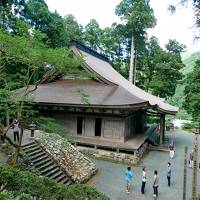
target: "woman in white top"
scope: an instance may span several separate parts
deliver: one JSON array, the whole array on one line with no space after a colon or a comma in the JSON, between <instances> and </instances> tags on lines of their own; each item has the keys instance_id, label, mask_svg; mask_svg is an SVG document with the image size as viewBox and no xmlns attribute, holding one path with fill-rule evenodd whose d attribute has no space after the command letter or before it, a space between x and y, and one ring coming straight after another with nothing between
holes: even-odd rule
<instances>
[{"instance_id":1,"label":"woman in white top","mask_svg":"<svg viewBox=\"0 0 200 200\"><path fill-rule=\"evenodd\" d=\"M144 194L145 187L146 181L146 167L143 167L142 172L142 180L141 193Z\"/></svg>"},{"instance_id":2,"label":"woman in white top","mask_svg":"<svg viewBox=\"0 0 200 200\"><path fill-rule=\"evenodd\" d=\"M174 147L174 143L173 140L172 140L169 146L170 157L171 159L174 158L175 151Z\"/></svg>"}]
</instances>

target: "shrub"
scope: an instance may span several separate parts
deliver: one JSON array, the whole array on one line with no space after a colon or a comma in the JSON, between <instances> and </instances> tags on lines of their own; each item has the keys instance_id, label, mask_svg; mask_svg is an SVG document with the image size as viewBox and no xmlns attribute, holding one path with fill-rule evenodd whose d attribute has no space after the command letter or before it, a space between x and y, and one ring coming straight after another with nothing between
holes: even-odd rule
<instances>
[{"instance_id":1,"label":"shrub","mask_svg":"<svg viewBox=\"0 0 200 200\"><path fill-rule=\"evenodd\" d=\"M14 195L18 195L24 193L25 196L25 194L29 194L32 196L36 197L37 199L50 200L86 200L84 199L91 200L106 200L110 199L105 196L105 195L100 193L95 189L82 184L77 184L69 186L66 186L62 184L60 184L48 178L40 176L37 176L29 172L24 171L20 171L19 169L14 168L7 165L0 165L0 185L5 185L5 189L8 191L13 192ZM6 194L10 196L10 193Z\"/></svg>"},{"instance_id":2,"label":"shrub","mask_svg":"<svg viewBox=\"0 0 200 200\"><path fill-rule=\"evenodd\" d=\"M192 123L186 123L181 127L184 129L185 129L189 130L194 128L194 124Z\"/></svg>"},{"instance_id":3,"label":"shrub","mask_svg":"<svg viewBox=\"0 0 200 200\"><path fill-rule=\"evenodd\" d=\"M48 133L52 133L52 135L57 134L64 138L68 140L68 142L73 143L74 143L74 140L73 139L67 131L66 131L64 126L58 122L53 118L48 117L44 117L40 116L41 117L38 117L36 121L37 127L38 129Z\"/></svg>"}]
</instances>

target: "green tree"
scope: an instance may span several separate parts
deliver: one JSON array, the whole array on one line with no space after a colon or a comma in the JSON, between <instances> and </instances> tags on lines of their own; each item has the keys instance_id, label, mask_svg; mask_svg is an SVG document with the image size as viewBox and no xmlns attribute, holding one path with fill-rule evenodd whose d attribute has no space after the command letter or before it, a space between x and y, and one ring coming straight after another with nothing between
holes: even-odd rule
<instances>
[{"instance_id":1,"label":"green tree","mask_svg":"<svg viewBox=\"0 0 200 200\"><path fill-rule=\"evenodd\" d=\"M165 44L166 50L170 53L171 53L175 54L180 55L180 53L184 52L186 48L186 46L182 44L181 45L178 41L170 39L166 45Z\"/></svg>"},{"instance_id":2,"label":"green tree","mask_svg":"<svg viewBox=\"0 0 200 200\"><path fill-rule=\"evenodd\" d=\"M183 106L187 111L187 112L191 114L194 120L200 123L200 60L197 61L193 71L189 75L188 73L185 90L184 92L185 96L185 100L183 104Z\"/></svg>"},{"instance_id":3,"label":"green tree","mask_svg":"<svg viewBox=\"0 0 200 200\"><path fill-rule=\"evenodd\" d=\"M128 76L128 65L127 67L128 60L129 58L128 53L130 49L128 47L129 41L128 43L127 35L124 34L124 26L114 23L111 27L107 27L101 31L102 33L100 39L99 37L100 47L101 52L105 54L110 60L111 61L114 68L125 77L127 78Z\"/></svg>"},{"instance_id":4,"label":"green tree","mask_svg":"<svg viewBox=\"0 0 200 200\"><path fill-rule=\"evenodd\" d=\"M65 16L64 17L64 24L66 31L66 37L68 42L73 39L80 42L83 42L82 36L83 32L83 28L77 21L74 17L74 16L70 14Z\"/></svg>"},{"instance_id":5,"label":"green tree","mask_svg":"<svg viewBox=\"0 0 200 200\"><path fill-rule=\"evenodd\" d=\"M0 30L0 100L0 110L1 116L0 123L3 123L3 119L9 115L17 117L20 122L21 126L20 140L18 145L13 145L17 148L16 154L14 160L14 164L19 154L21 143L23 135L23 128L26 122L27 118L34 114L31 108L31 100L30 96L33 91L37 89L38 85L46 81L52 80L55 76L69 72L72 68L80 65L80 61L70 58L68 49L64 48L57 49L53 49L49 48L44 44L40 41L37 40L37 31L34 31L33 34L28 37L13 36ZM11 140L6 136L7 129L2 131L5 138L12 144ZM36 73L40 73L35 81L33 78ZM29 85L32 83L32 86Z\"/></svg>"},{"instance_id":6,"label":"green tree","mask_svg":"<svg viewBox=\"0 0 200 200\"><path fill-rule=\"evenodd\" d=\"M129 81L133 82L135 85L136 79L136 59L138 52L139 48L144 43L146 35L146 30L155 26L156 22L153 11L150 7L149 2L149 0L123 0L116 8L116 14L121 17L121 18L125 24L126 30L129 35L129 38L131 38L131 45L130 60Z\"/></svg>"},{"instance_id":7,"label":"green tree","mask_svg":"<svg viewBox=\"0 0 200 200\"><path fill-rule=\"evenodd\" d=\"M95 19L91 19L89 23L85 26L83 34L83 39L86 45L93 49L94 50L99 50L100 46L100 42L99 39L101 36L102 32L100 27L98 23Z\"/></svg>"},{"instance_id":8,"label":"green tree","mask_svg":"<svg viewBox=\"0 0 200 200\"><path fill-rule=\"evenodd\" d=\"M166 98L171 97L174 95L176 87L180 80L182 80L183 76L179 70L185 66L182 62L180 54L184 49L184 45L181 44L176 41L170 40L169 41L167 45L166 43L166 50L161 50L159 46L157 49L159 54L154 57L152 62L154 66L150 71L152 72L150 76L151 76L151 80L149 82L149 88L151 92L155 95Z\"/></svg>"},{"instance_id":9,"label":"green tree","mask_svg":"<svg viewBox=\"0 0 200 200\"><path fill-rule=\"evenodd\" d=\"M156 71L156 69L155 69L157 64L160 63L160 56L162 52L163 54L163 49L160 47L158 39L154 36L152 36L146 44L146 48L143 55L138 58L138 68L140 69L142 69L137 71L137 75L138 79L137 85L141 88L146 89L144 90L149 91L150 85L150 83L153 79L153 77Z\"/></svg>"},{"instance_id":10,"label":"green tree","mask_svg":"<svg viewBox=\"0 0 200 200\"><path fill-rule=\"evenodd\" d=\"M57 12L50 12L47 5L44 0L28 0L25 5L23 19L28 23L35 29L38 30L47 35L47 37L45 41L49 46L54 48L57 47L62 47L66 46L67 42L66 31L63 19Z\"/></svg>"},{"instance_id":11,"label":"green tree","mask_svg":"<svg viewBox=\"0 0 200 200\"><path fill-rule=\"evenodd\" d=\"M152 79L149 84L149 87L152 93L157 96L166 98L174 95L176 87L178 83L178 81L182 79L182 75L179 71L184 65L181 63L177 62L177 61L176 57L174 57L167 53L163 52L160 56L160 62L156 64L155 69L154 76L153 74Z\"/></svg>"},{"instance_id":12,"label":"green tree","mask_svg":"<svg viewBox=\"0 0 200 200\"><path fill-rule=\"evenodd\" d=\"M12 26L15 21L16 17L15 17L16 15L20 16L23 12L23 9L25 4L25 0L1 0L0 3L0 28L2 28L6 30L8 30L12 29Z\"/></svg>"}]
</instances>

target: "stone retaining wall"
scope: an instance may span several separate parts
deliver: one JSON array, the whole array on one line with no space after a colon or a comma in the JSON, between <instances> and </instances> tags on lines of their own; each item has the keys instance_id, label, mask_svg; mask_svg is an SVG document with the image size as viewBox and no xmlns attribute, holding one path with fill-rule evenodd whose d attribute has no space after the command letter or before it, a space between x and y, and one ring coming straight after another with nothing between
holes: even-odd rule
<instances>
[{"instance_id":1,"label":"stone retaining wall","mask_svg":"<svg viewBox=\"0 0 200 200\"><path fill-rule=\"evenodd\" d=\"M147 149L148 143L144 143L139 149L132 153L125 153L119 152L119 153L107 150L97 149L85 147L80 146L76 147L84 154L90 157L96 158L97 159L110 160L115 162L119 162L132 165L137 163L140 162L141 159L146 149Z\"/></svg>"},{"instance_id":2,"label":"stone retaining wall","mask_svg":"<svg viewBox=\"0 0 200 200\"><path fill-rule=\"evenodd\" d=\"M74 182L79 183L84 182L91 178L92 175L96 173L97 169L94 163L79 151L65 139L55 134L51 134L40 132L35 139L41 146L44 149L51 155L73 180Z\"/></svg>"}]
</instances>

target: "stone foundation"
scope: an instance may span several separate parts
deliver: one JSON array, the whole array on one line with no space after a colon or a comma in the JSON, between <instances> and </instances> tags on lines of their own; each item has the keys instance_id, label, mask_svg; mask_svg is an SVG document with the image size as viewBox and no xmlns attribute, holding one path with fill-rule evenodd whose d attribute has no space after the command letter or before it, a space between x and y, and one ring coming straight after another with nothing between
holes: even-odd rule
<instances>
[{"instance_id":1,"label":"stone foundation","mask_svg":"<svg viewBox=\"0 0 200 200\"><path fill-rule=\"evenodd\" d=\"M123 163L127 164L132 165L139 163L148 146L148 143L146 142L137 150L131 153L131 152L129 153L115 152L107 150L91 148L88 147L78 146L79 151L88 156L93 158L105 160L109 160L111 161Z\"/></svg>"}]
</instances>

